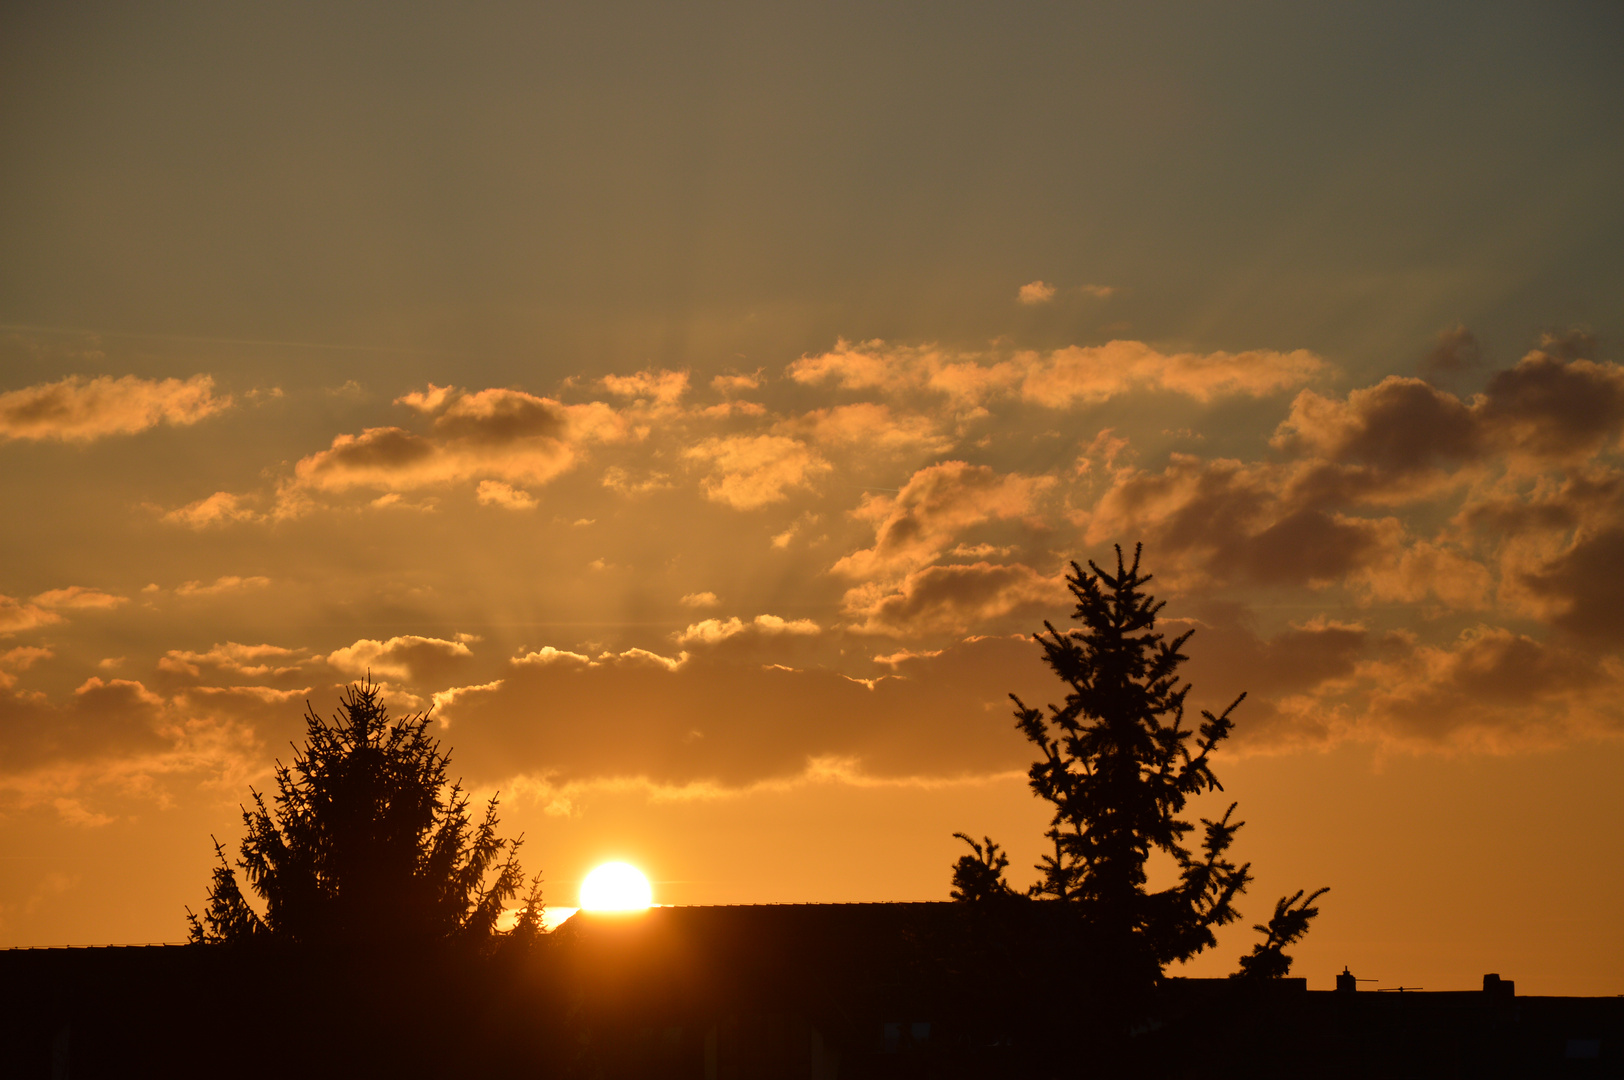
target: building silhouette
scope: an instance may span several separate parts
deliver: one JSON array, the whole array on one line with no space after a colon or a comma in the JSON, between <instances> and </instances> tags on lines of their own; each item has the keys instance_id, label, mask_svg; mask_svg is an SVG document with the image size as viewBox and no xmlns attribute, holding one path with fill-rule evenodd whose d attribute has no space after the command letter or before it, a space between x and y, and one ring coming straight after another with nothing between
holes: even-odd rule
<instances>
[{"instance_id":1,"label":"building silhouette","mask_svg":"<svg viewBox=\"0 0 1624 1080\"><path fill-rule=\"evenodd\" d=\"M1390 1078L1624 1076L1624 998L1519 997L1511 980L1487 975L1480 990L1372 992L1345 971L1334 990L1309 991L1304 980L1168 979L1135 1008L1131 1024L1116 1034L1104 1027L1114 988L1090 984L1086 962L1066 953L1062 905L1019 901L1000 911L956 903L824 904L655 908L632 914L578 913L525 955L402 957L248 951L199 946L10 950L0 954L0 1074L8 1077L197 1076L448 1076L479 1072L592 1077L793 1078L1068 1076L1129 1069L1137 1076Z\"/></svg>"}]
</instances>

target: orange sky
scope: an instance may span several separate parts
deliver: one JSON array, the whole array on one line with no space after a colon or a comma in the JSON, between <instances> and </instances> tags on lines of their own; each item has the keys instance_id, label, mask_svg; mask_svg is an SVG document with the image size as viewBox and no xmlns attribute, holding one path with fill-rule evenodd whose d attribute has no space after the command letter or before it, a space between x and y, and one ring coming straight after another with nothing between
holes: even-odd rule
<instances>
[{"instance_id":1,"label":"orange sky","mask_svg":"<svg viewBox=\"0 0 1624 1080\"><path fill-rule=\"evenodd\" d=\"M1360 15L1174 5L1164 15L845 12L639 8L278 14L227 10L0 15L0 849L0 945L179 940L206 887L211 835L236 843L236 806L301 732L304 701L330 714L342 684L372 671L397 712L434 708L458 776L490 793L560 904L597 862L633 861L668 903L944 899L959 829L1005 842L1024 885L1044 826L1006 698L1058 699L1029 632L1068 615L1063 567L1143 539L1171 632L1190 627L1192 700L1209 707L1250 691L1219 772L1247 824L1236 846L1258 874L1243 920L1193 972L1227 972L1277 894L1331 886L1295 971L1322 988L1344 964L1385 984L1464 989L1496 970L1530 993L1620 993L1624 735L1624 367L1620 367L1624 149L1616 12L1475 5Z\"/></svg>"}]
</instances>

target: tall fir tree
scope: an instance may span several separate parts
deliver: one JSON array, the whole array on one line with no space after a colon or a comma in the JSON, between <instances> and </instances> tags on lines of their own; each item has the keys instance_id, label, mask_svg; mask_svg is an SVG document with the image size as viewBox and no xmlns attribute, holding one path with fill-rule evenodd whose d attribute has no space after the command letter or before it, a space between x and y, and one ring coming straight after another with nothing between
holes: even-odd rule
<instances>
[{"instance_id":1,"label":"tall fir tree","mask_svg":"<svg viewBox=\"0 0 1624 1080\"><path fill-rule=\"evenodd\" d=\"M290 766L277 763L274 802L251 790L252 807L242 810L246 832L234 867L219 842L208 902L201 918L187 910L193 942L236 942L259 939L307 945L403 945L453 941L490 941L505 904L524 883L516 853L522 841L499 838L495 795L477 825L470 816L470 797L447 778L448 755L428 732L429 716L420 713L391 722L377 686L368 681L345 689L339 714L329 724L307 707L307 741ZM533 933L540 908L539 876L533 883L519 923L521 934ZM263 904L263 915L248 902L236 873L239 868Z\"/></svg>"},{"instance_id":2,"label":"tall fir tree","mask_svg":"<svg viewBox=\"0 0 1624 1080\"><path fill-rule=\"evenodd\" d=\"M1029 771L1031 789L1054 806L1047 835L1052 850L1038 866L1041 877L1027 895L1074 904L1109 977L1139 983L1154 981L1168 964L1188 959L1217 943L1214 931L1238 918L1235 902L1251 881L1250 864L1235 864L1227 854L1243 822L1233 820L1235 803L1216 819L1200 819L1199 845L1189 843L1197 826L1183 817L1189 798L1223 788L1212 768L1212 753L1233 730L1232 715L1244 693L1219 715L1203 710L1199 727L1185 726L1185 699L1191 687L1177 676L1191 630L1169 640L1154 630L1162 606L1143 589L1152 579L1140 570L1141 546L1127 566L1119 546L1115 575L1090 562L1087 570L1073 562L1068 580L1079 627L1062 633L1049 622L1037 636L1048 665L1069 687L1064 704L1041 711L1015 697L1017 727L1040 751ZM1296 907L1302 896L1282 900L1261 944L1243 964L1243 974L1281 975L1291 962L1280 949L1305 934L1321 890ZM981 899L1010 894L996 846L990 839L959 859L953 874L954 898ZM1147 864L1156 853L1169 857L1179 872L1176 882L1159 892L1148 889Z\"/></svg>"}]
</instances>

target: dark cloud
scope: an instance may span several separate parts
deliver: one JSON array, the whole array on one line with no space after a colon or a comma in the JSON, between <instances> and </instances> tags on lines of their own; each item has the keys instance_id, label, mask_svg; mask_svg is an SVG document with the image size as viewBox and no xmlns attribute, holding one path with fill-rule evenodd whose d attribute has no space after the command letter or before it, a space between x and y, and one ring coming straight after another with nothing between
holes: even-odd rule
<instances>
[{"instance_id":1,"label":"dark cloud","mask_svg":"<svg viewBox=\"0 0 1624 1080\"><path fill-rule=\"evenodd\" d=\"M986 637L949 647L938 655L903 658L863 681L832 670L742 663L698 652L677 666L647 654L598 658L556 650L511 664L499 683L443 695L438 714L448 721L457 766L480 784L518 775L547 776L556 784L614 778L641 778L664 785L706 783L729 787L800 776L814 759L849 762L864 775L925 778L1023 769L1030 755L1013 726L1007 692L1054 696L1056 685L1030 641Z\"/></svg>"},{"instance_id":2,"label":"dark cloud","mask_svg":"<svg viewBox=\"0 0 1624 1080\"><path fill-rule=\"evenodd\" d=\"M1436 747L1476 748L1504 752L1531 745L1549 745L1575 737L1624 734L1624 681L1616 665L1596 654L1561 648L1497 627L1480 627L1465 633L1448 648L1412 643L1401 655L1367 664L1359 671L1367 697L1361 717L1367 736Z\"/></svg>"},{"instance_id":3,"label":"dark cloud","mask_svg":"<svg viewBox=\"0 0 1624 1080\"><path fill-rule=\"evenodd\" d=\"M1602 646L1610 646L1624 640L1624 528L1614 526L1581 538L1566 552L1537 569L1522 575L1522 585L1553 607L1551 621L1558 626Z\"/></svg>"},{"instance_id":4,"label":"dark cloud","mask_svg":"<svg viewBox=\"0 0 1624 1080\"><path fill-rule=\"evenodd\" d=\"M1332 735L1328 711L1292 706L1287 700L1296 695L1313 695L1331 683L1349 678L1372 648L1375 636L1362 626L1317 620L1291 627L1266 638L1256 632L1249 610L1236 603L1209 602L1198 605L1199 619L1169 619L1168 634L1192 624L1196 631L1183 650L1190 658L1181 673L1192 686L1190 707L1220 712L1244 692L1249 696L1236 714L1235 748L1249 751L1287 749L1306 744L1325 744Z\"/></svg>"},{"instance_id":5,"label":"dark cloud","mask_svg":"<svg viewBox=\"0 0 1624 1080\"><path fill-rule=\"evenodd\" d=\"M64 705L55 705L40 696L0 692L0 775L11 776L28 773L45 766L156 753L173 748L174 738L160 731L164 717L164 701L139 682L117 679L106 681L94 676L78 688Z\"/></svg>"},{"instance_id":6,"label":"dark cloud","mask_svg":"<svg viewBox=\"0 0 1624 1080\"><path fill-rule=\"evenodd\" d=\"M1585 359L1585 344L1548 338L1541 349L1530 352L1516 366L1493 374L1483 393L1468 402L1417 379L1389 376L1376 386L1352 391L1340 402L1308 390L1299 394L1271 442L1278 449L1305 462L1293 478L1292 500L1319 505L1369 501L1394 503L1429 498L1462 479L1461 468L1524 461L1541 467L1578 463L1624 433L1624 367Z\"/></svg>"},{"instance_id":7,"label":"dark cloud","mask_svg":"<svg viewBox=\"0 0 1624 1080\"><path fill-rule=\"evenodd\" d=\"M1624 370L1613 364L1566 358L1571 349L1554 347L1556 352L1532 351L1513 368L1494 374L1485 390L1483 403L1474 408L1500 444L1538 457L1567 458L1594 452L1606 439L1616 438L1624 427Z\"/></svg>"},{"instance_id":8,"label":"dark cloud","mask_svg":"<svg viewBox=\"0 0 1624 1080\"><path fill-rule=\"evenodd\" d=\"M565 415L558 403L515 390L490 389L459 397L435 419L435 431L447 436L483 443L501 444L521 439L545 438L558 439L565 433Z\"/></svg>"},{"instance_id":9,"label":"dark cloud","mask_svg":"<svg viewBox=\"0 0 1624 1080\"><path fill-rule=\"evenodd\" d=\"M1566 477L1560 484L1543 486L1531 492L1502 495L1487 495L1468 502L1457 515L1457 522L1469 528L1484 530L1498 536L1511 536L1540 531L1567 531L1593 519L1614 517L1624 506L1624 475L1612 471L1596 470Z\"/></svg>"},{"instance_id":10,"label":"dark cloud","mask_svg":"<svg viewBox=\"0 0 1624 1080\"><path fill-rule=\"evenodd\" d=\"M1314 463L1293 476L1293 499L1325 505L1369 499L1387 499L1430 495L1452 478L1445 470L1478 460L1485 451L1484 435L1472 409L1456 397L1417 379L1390 376L1375 386L1351 392L1340 402L1309 391L1299 394L1271 442L1278 450Z\"/></svg>"},{"instance_id":11,"label":"dark cloud","mask_svg":"<svg viewBox=\"0 0 1624 1080\"><path fill-rule=\"evenodd\" d=\"M329 450L311 456L300 463L302 476L317 483L329 475L362 472L388 473L418 465L435 455L435 447L430 440L398 427L367 428L359 435L342 435L335 438Z\"/></svg>"},{"instance_id":12,"label":"dark cloud","mask_svg":"<svg viewBox=\"0 0 1624 1080\"><path fill-rule=\"evenodd\" d=\"M1266 584L1336 583L1358 568L1368 565L1379 549L1379 528L1374 523L1361 519L1327 514L1321 511L1304 509L1287 514L1253 536L1233 538L1233 551L1215 553L1213 563L1235 562L1251 580Z\"/></svg>"},{"instance_id":13,"label":"dark cloud","mask_svg":"<svg viewBox=\"0 0 1624 1080\"><path fill-rule=\"evenodd\" d=\"M1278 495L1272 490L1273 477L1232 460L1207 461L1190 455L1175 453L1162 473L1123 469L1096 506L1091 537L1105 530L1114 536L1142 538L1153 550L1174 553L1196 552L1232 554L1242 541L1267 525Z\"/></svg>"},{"instance_id":14,"label":"dark cloud","mask_svg":"<svg viewBox=\"0 0 1624 1080\"><path fill-rule=\"evenodd\" d=\"M1034 617L1063 608L1065 595L1058 577L1045 576L1022 564L1001 565L979 562L972 564L936 565L908 574L896 587L861 586L846 593L843 609L864 621L853 628L861 632L899 635L941 632L964 632L967 628L1023 615Z\"/></svg>"},{"instance_id":15,"label":"dark cloud","mask_svg":"<svg viewBox=\"0 0 1624 1080\"><path fill-rule=\"evenodd\" d=\"M1177 454L1162 473L1123 472L1101 500L1090 526L1090 539L1133 537L1142 540L1155 559L1170 557L1179 564L1217 582L1235 579L1282 585L1332 582L1367 565L1379 553L1382 529L1377 522L1292 505L1284 493L1288 477L1277 470L1248 467L1232 460L1207 461Z\"/></svg>"},{"instance_id":16,"label":"dark cloud","mask_svg":"<svg viewBox=\"0 0 1624 1080\"><path fill-rule=\"evenodd\" d=\"M516 390L490 389L470 394L431 385L429 391L410 394L397 400L421 413L436 413L431 437L393 426L364 429L360 435L339 435L328 449L302 458L295 467L295 481L281 492L280 516L293 516L309 507L301 501L309 491L339 492L362 486L395 491L485 479L543 485L574 466L585 444L619 441L627 436L628 426L623 416L603 401L568 406ZM178 512L185 521L209 508L201 503Z\"/></svg>"}]
</instances>

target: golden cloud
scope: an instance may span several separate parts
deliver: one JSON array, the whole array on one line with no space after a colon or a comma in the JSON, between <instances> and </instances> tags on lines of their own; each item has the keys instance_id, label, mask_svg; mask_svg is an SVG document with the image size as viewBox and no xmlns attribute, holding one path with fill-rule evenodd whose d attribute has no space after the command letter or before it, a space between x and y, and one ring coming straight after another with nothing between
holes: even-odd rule
<instances>
[{"instance_id":1,"label":"golden cloud","mask_svg":"<svg viewBox=\"0 0 1624 1080\"><path fill-rule=\"evenodd\" d=\"M215 396L213 377L199 374L188 379L144 379L131 375L118 378L70 376L58 381L0 393L0 439L54 440L84 442L114 435L133 434L161 424L187 426L231 407L231 396Z\"/></svg>"},{"instance_id":2,"label":"golden cloud","mask_svg":"<svg viewBox=\"0 0 1624 1080\"><path fill-rule=\"evenodd\" d=\"M962 461L947 461L916 471L895 496L867 493L853 516L875 523L875 545L842 557L832 568L835 573L863 580L903 572L935 559L964 530L992 520L1007 520L1032 514L1041 495L1056 483L1054 477L1001 474L986 466L974 466Z\"/></svg>"},{"instance_id":3,"label":"golden cloud","mask_svg":"<svg viewBox=\"0 0 1624 1080\"><path fill-rule=\"evenodd\" d=\"M575 465L583 448L594 443L616 442L632 436L629 423L611 407L601 401L571 406L516 390L490 389L478 392L424 395L422 412L438 408L431 437L396 427L366 428L358 435L338 435L327 450L302 458L295 466L295 485L315 491L340 492L359 487L405 490L483 478L522 484L542 485Z\"/></svg>"},{"instance_id":4,"label":"golden cloud","mask_svg":"<svg viewBox=\"0 0 1624 1080\"><path fill-rule=\"evenodd\" d=\"M683 451L685 458L710 464L710 470L700 483L706 498L741 510L754 509L786 499L788 489L809 487L817 477L830 471L833 466L800 441L778 435L710 437Z\"/></svg>"},{"instance_id":5,"label":"golden cloud","mask_svg":"<svg viewBox=\"0 0 1624 1080\"><path fill-rule=\"evenodd\" d=\"M361 639L348 646L333 651L325 657L327 663L350 677L364 677L369 674L387 679L420 681L425 678L457 671L461 661L471 658L472 652L464 642L412 635L402 635L385 640Z\"/></svg>"}]
</instances>

